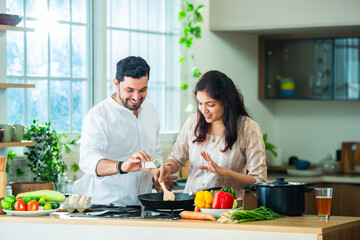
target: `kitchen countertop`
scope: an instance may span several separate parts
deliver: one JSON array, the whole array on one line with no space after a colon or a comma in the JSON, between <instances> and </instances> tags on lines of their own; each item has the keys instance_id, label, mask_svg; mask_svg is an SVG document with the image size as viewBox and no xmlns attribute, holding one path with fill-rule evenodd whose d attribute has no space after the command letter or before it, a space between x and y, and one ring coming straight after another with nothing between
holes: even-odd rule
<instances>
[{"instance_id":1,"label":"kitchen countertop","mask_svg":"<svg viewBox=\"0 0 360 240\"><path fill-rule=\"evenodd\" d=\"M308 177L304 177L290 176L286 174L275 174L272 173L268 174L268 182L272 182L276 180L276 177L284 177L287 182L302 182L311 184L312 183L339 183L356 184L360 184L360 176L358 175L324 175Z\"/></svg>"},{"instance_id":2,"label":"kitchen countertop","mask_svg":"<svg viewBox=\"0 0 360 240\"><path fill-rule=\"evenodd\" d=\"M163 239L182 240L191 236L191 240L197 237L204 239L229 239L238 236L242 236L241 238L251 237L251 239L272 239L285 240L296 239L300 240L313 239L356 239L360 233L360 218L356 217L346 217L334 216L328 221L320 221L317 216L310 215L297 217L291 217L268 221L263 221L249 222L238 224L222 224L214 222L197 220L187 220L183 219L166 221L162 220L126 219L114 219L94 218L90 219L72 218L66 217L66 213L60 212L49 216L35 217L25 217L0 215L0 234L2 239L13 239L14 235L18 239L34 236L37 240L46 239L62 239L66 238L75 239L79 237L86 240L95 239L133 239L151 239L161 240ZM339 236L342 238L334 238L334 236Z\"/></svg>"}]
</instances>

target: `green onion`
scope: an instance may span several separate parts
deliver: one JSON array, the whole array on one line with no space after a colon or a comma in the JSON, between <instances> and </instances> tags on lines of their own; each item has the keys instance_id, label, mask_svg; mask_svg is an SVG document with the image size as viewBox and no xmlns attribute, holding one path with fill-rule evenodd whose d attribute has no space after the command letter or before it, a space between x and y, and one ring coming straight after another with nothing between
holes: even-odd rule
<instances>
[{"instance_id":1,"label":"green onion","mask_svg":"<svg viewBox=\"0 0 360 240\"><path fill-rule=\"evenodd\" d=\"M271 220L286 217L275 212L272 209L262 206L253 210L238 210L231 213L230 219L233 221L238 220L236 221L243 222L261 220Z\"/></svg>"}]
</instances>

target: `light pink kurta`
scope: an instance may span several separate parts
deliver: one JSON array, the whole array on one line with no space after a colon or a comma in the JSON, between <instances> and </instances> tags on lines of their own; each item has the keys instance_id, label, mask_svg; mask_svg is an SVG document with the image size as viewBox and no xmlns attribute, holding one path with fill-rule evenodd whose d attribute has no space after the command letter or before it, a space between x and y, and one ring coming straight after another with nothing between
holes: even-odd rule
<instances>
[{"instance_id":1,"label":"light pink kurta","mask_svg":"<svg viewBox=\"0 0 360 240\"><path fill-rule=\"evenodd\" d=\"M248 170L247 174L255 178L257 182L263 182L267 180L267 169L265 147L261 130L258 124L248 117L244 116L239 118L238 125L238 137L231 150L229 149L225 152L219 151L225 148L225 133L221 136L208 135L206 140L201 143L192 143L195 138L194 131L197 121L197 114L192 114L188 119L178 136L172 151L169 155L167 159L173 159L179 162L180 166L184 166L189 158L190 162L188 178L184 192L196 192L203 189L213 187L223 187L221 188L231 187L235 190L237 198L244 198L244 190L222 177L208 171L198 169L196 165L208 165L202 157L200 153L204 151L208 153L213 161L220 166L242 174L246 174L246 170Z\"/></svg>"}]
</instances>

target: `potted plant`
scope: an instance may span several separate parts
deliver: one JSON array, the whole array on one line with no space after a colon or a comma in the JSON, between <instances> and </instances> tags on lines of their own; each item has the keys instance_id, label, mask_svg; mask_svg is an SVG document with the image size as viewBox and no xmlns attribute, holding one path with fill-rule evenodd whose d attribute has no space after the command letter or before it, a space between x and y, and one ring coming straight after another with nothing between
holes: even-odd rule
<instances>
[{"instance_id":1,"label":"potted plant","mask_svg":"<svg viewBox=\"0 0 360 240\"><path fill-rule=\"evenodd\" d=\"M24 153L27 158L27 163L31 170L35 175L33 180L43 182L54 183L57 189L58 188L59 176L62 172L63 174L66 170L66 166L62 158L61 150L65 147L66 151L70 151L70 149L66 143L61 142L61 138L67 137L67 134L62 134L58 135L55 129L51 129L51 122L47 122L44 124L37 124L37 120L31 120L33 121L28 130L24 135L24 140L28 140L36 142L35 146L27 147L27 151Z\"/></svg>"}]
</instances>

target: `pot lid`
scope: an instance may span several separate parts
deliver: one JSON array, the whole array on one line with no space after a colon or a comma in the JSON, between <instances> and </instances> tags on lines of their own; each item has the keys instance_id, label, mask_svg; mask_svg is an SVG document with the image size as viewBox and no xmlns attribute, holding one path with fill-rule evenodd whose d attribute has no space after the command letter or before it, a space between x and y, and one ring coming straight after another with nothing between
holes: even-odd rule
<instances>
[{"instance_id":1,"label":"pot lid","mask_svg":"<svg viewBox=\"0 0 360 240\"><path fill-rule=\"evenodd\" d=\"M285 181L285 178L281 177L277 177L275 181L271 182L267 182L257 183L255 184L260 187L264 187L268 186L272 187L276 186L277 187L282 187L297 186L301 186L305 185L305 183L289 182Z\"/></svg>"}]
</instances>

